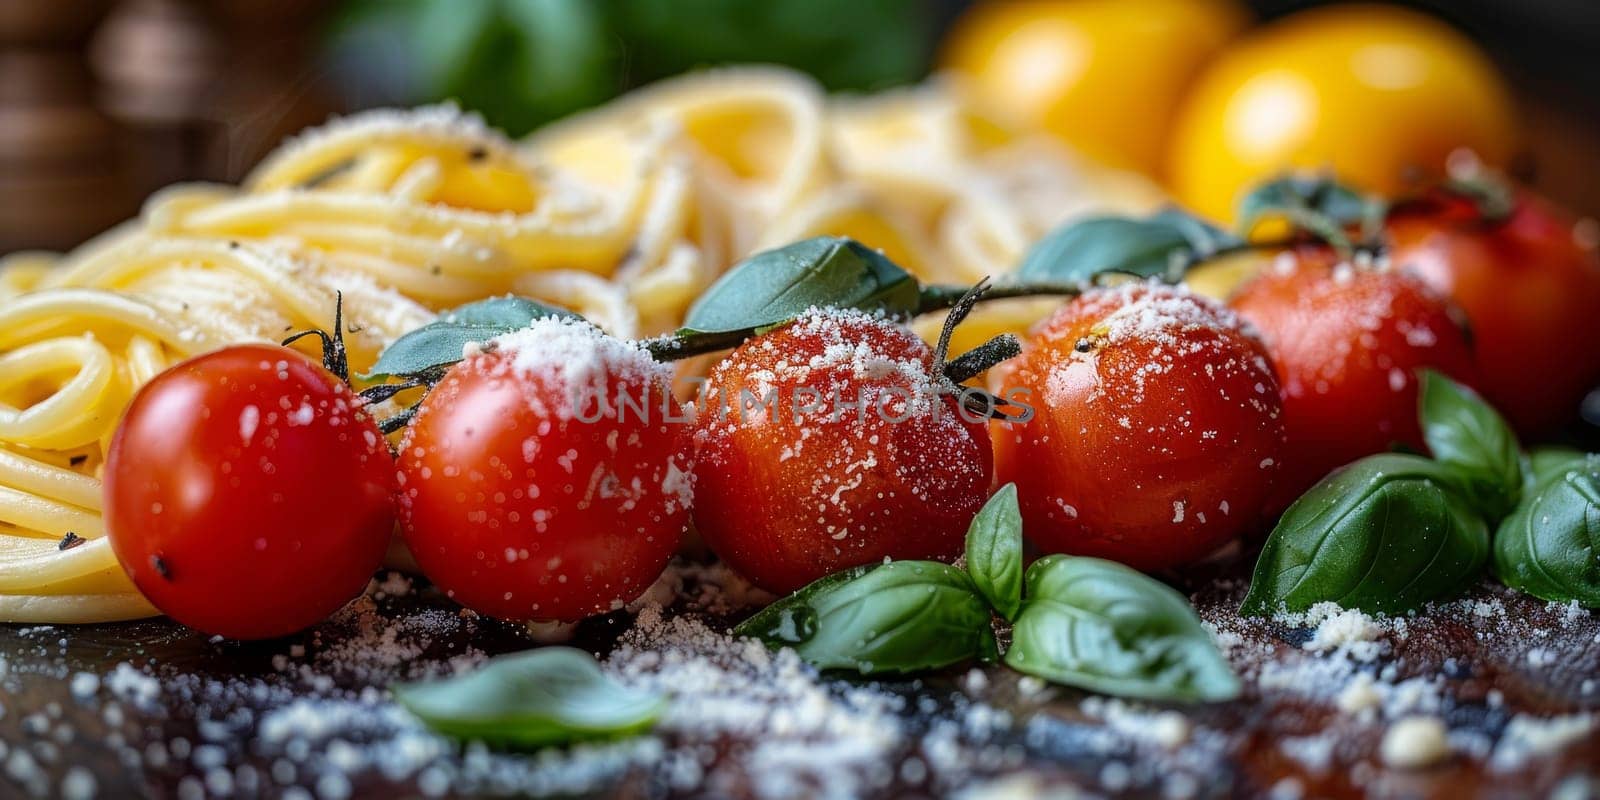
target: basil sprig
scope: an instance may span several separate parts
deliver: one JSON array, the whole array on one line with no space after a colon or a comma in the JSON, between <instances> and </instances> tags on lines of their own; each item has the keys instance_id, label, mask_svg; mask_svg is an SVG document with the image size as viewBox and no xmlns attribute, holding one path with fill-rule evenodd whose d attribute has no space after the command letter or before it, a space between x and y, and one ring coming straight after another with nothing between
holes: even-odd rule
<instances>
[{"instance_id":1,"label":"basil sprig","mask_svg":"<svg viewBox=\"0 0 1600 800\"><path fill-rule=\"evenodd\" d=\"M1571 539L1577 516L1528 515L1533 487L1581 455L1573 451L1537 452L1524 459L1515 434L1501 416L1473 391L1432 370L1421 371L1420 424L1433 458L1396 454L1373 456L1353 463L1314 486L1283 514L1262 550L1241 613L1258 616L1280 610L1300 611L1324 600L1370 612L1394 613L1412 610L1426 602L1458 593L1476 579L1489 553L1488 531L1505 517L1502 532L1522 524L1522 541ZM1529 593L1554 592L1531 578L1540 548L1509 544L1503 532L1495 541L1497 571L1542 587ZM1554 488L1538 502L1551 503L1561 490ZM1571 546L1564 545L1551 551L1570 558Z\"/></svg>"},{"instance_id":2,"label":"basil sprig","mask_svg":"<svg viewBox=\"0 0 1600 800\"><path fill-rule=\"evenodd\" d=\"M1523 456L1514 433L1501 417L1472 391L1431 370L1425 370L1419 405L1423 434L1435 459L1393 453L1359 460L1314 486L1283 514L1263 548L1240 612L1247 615L1304 610L1324 600L1370 612L1394 613L1413 610L1425 602L1458 593L1474 580L1492 551L1495 573L1506 586L1539 598L1600 608L1600 456L1563 448L1539 448ZM1486 532L1497 525L1491 545Z\"/></svg>"},{"instance_id":3,"label":"basil sprig","mask_svg":"<svg viewBox=\"0 0 1600 800\"><path fill-rule=\"evenodd\" d=\"M920 286L914 277L877 251L848 238L823 236L811 238L753 255L734 266L708 289L689 309L679 335L757 331L787 322L812 307L837 307L883 311L909 316L920 304Z\"/></svg>"},{"instance_id":4,"label":"basil sprig","mask_svg":"<svg viewBox=\"0 0 1600 800\"><path fill-rule=\"evenodd\" d=\"M1239 239L1192 216L1176 209L1168 209L1142 219L1113 216L1095 217L1068 224L1049 233L1031 248L1016 271L1016 280L1023 281L1086 282L1108 274L1116 274L1177 280L1190 265L1242 244Z\"/></svg>"},{"instance_id":5,"label":"basil sprig","mask_svg":"<svg viewBox=\"0 0 1600 800\"><path fill-rule=\"evenodd\" d=\"M1600 608L1600 455L1556 451L1532 456L1534 479L1521 504L1503 521L1495 535L1494 563L1497 576L1510 587L1542 599L1561 602L1575 601L1590 608Z\"/></svg>"},{"instance_id":6,"label":"basil sprig","mask_svg":"<svg viewBox=\"0 0 1600 800\"><path fill-rule=\"evenodd\" d=\"M822 669L854 670L863 674L904 673L947 666L979 658L992 658L996 652L989 607L965 572L951 565L929 561L899 561L825 577L734 628L734 634L752 636L773 647L792 646L804 660Z\"/></svg>"},{"instance_id":7,"label":"basil sprig","mask_svg":"<svg viewBox=\"0 0 1600 800\"><path fill-rule=\"evenodd\" d=\"M1023 551L1022 524L1015 485L1008 483L995 492L971 522L965 541L966 565L973 582L995 611L1008 620L1014 620L1021 606L1023 581Z\"/></svg>"},{"instance_id":8,"label":"basil sprig","mask_svg":"<svg viewBox=\"0 0 1600 800\"><path fill-rule=\"evenodd\" d=\"M1023 577L1022 522L1014 485L1008 484L995 493L973 520L966 539L966 570L936 562L903 561L852 568L824 577L747 619L733 632L757 638L772 648L791 647L806 661L823 669L855 670L863 673L906 672L999 657L991 626L991 609L1014 621L1012 643L1004 662L1017 670L1063 684L1123 696L1171 700L1224 700L1238 695L1239 683L1184 597L1172 589L1129 568L1099 559L1059 556L1041 558Z\"/></svg>"},{"instance_id":9,"label":"basil sprig","mask_svg":"<svg viewBox=\"0 0 1600 800\"><path fill-rule=\"evenodd\" d=\"M1464 497L1489 521L1496 522L1505 517L1519 501L1523 483L1522 457L1517 437L1500 415L1472 391L1433 370L1424 370L1421 376L1420 413L1423 435L1435 460L1445 467Z\"/></svg>"},{"instance_id":10,"label":"basil sprig","mask_svg":"<svg viewBox=\"0 0 1600 800\"><path fill-rule=\"evenodd\" d=\"M464 347L470 343L481 343L528 326L535 319L550 317L583 319L573 312L521 297L501 296L464 305L441 314L437 320L405 334L384 349L370 371L363 377L371 379L387 376L417 376L439 371L461 360Z\"/></svg>"},{"instance_id":11,"label":"basil sprig","mask_svg":"<svg viewBox=\"0 0 1600 800\"><path fill-rule=\"evenodd\" d=\"M934 561L903 561L849 568L819 579L753 615L734 629L735 634L757 638L773 648L792 646L802 658L821 668L853 669L862 672L904 672L923 667L945 666L974 659L998 660L991 624L991 606L1008 619L1015 615L1022 598L1022 524L1014 485L1008 483L994 494L971 522L966 539L966 571ZM934 624L884 625L907 618L911 613L920 613ZM864 624L868 635L859 635Z\"/></svg>"},{"instance_id":12,"label":"basil sprig","mask_svg":"<svg viewBox=\"0 0 1600 800\"><path fill-rule=\"evenodd\" d=\"M1477 577L1488 554L1487 526L1472 507L1450 487L1454 476L1441 464L1413 455L1387 454L1364 458L1329 476L1306 493L1285 512L1265 543L1240 611L1246 615L1266 615L1280 610L1301 611L1325 600L1370 612L1396 613L1411 610L1428 601L1458 593Z\"/></svg>"},{"instance_id":13,"label":"basil sprig","mask_svg":"<svg viewBox=\"0 0 1600 800\"><path fill-rule=\"evenodd\" d=\"M1220 701L1237 697L1241 685L1186 599L1173 589L1124 565L1096 558L1053 555L1038 560L1027 572L1027 598L1017 619L1005 663L1014 669L1059 683L1115 695L1159 700Z\"/></svg>"},{"instance_id":14,"label":"basil sprig","mask_svg":"<svg viewBox=\"0 0 1600 800\"><path fill-rule=\"evenodd\" d=\"M394 686L395 699L430 727L452 737L511 747L538 747L588 740L622 737L648 730L667 706L664 697L624 687L606 676L590 653L567 647L547 647L494 658L472 673L438 680Z\"/></svg>"}]
</instances>

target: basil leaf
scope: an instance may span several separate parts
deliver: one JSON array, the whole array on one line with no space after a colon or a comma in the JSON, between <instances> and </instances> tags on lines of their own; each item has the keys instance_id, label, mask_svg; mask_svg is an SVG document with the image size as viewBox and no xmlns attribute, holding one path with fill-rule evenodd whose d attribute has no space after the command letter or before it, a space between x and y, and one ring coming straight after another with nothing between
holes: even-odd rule
<instances>
[{"instance_id":1,"label":"basil leaf","mask_svg":"<svg viewBox=\"0 0 1600 800\"><path fill-rule=\"evenodd\" d=\"M1424 369L1421 376L1420 414L1424 437L1435 459L1447 468L1464 497L1490 521L1499 521L1517 505L1523 482L1521 452L1517 437L1499 414L1471 390L1434 370Z\"/></svg>"},{"instance_id":2,"label":"basil leaf","mask_svg":"<svg viewBox=\"0 0 1600 800\"><path fill-rule=\"evenodd\" d=\"M417 375L461 361L464 346L470 343L481 343L525 327L535 319L547 317L583 319L575 313L522 297L502 296L468 304L446 312L435 321L407 333L385 348L370 371L362 377L369 379L393 375Z\"/></svg>"},{"instance_id":3,"label":"basil leaf","mask_svg":"<svg viewBox=\"0 0 1600 800\"><path fill-rule=\"evenodd\" d=\"M920 286L914 277L878 252L846 237L816 237L750 256L725 273L690 308L680 334L754 331L787 322L814 306L886 311L895 314L910 314L918 307Z\"/></svg>"},{"instance_id":4,"label":"basil leaf","mask_svg":"<svg viewBox=\"0 0 1600 800\"><path fill-rule=\"evenodd\" d=\"M667 706L663 697L623 687L605 675L591 654L571 647L547 647L529 651L496 657L474 672L445 679L393 686L396 700L430 727L449 736L514 747L538 747L584 740L619 737L648 730Z\"/></svg>"},{"instance_id":5,"label":"basil leaf","mask_svg":"<svg viewBox=\"0 0 1600 800\"><path fill-rule=\"evenodd\" d=\"M1001 659L998 643L992 626L987 626L980 632L979 651L977 657L979 661L989 664L999 663Z\"/></svg>"},{"instance_id":6,"label":"basil leaf","mask_svg":"<svg viewBox=\"0 0 1600 800\"><path fill-rule=\"evenodd\" d=\"M1526 480L1525 486L1529 489L1590 459L1591 455L1569 447L1546 446L1532 449L1528 452L1525 472Z\"/></svg>"},{"instance_id":7,"label":"basil leaf","mask_svg":"<svg viewBox=\"0 0 1600 800\"><path fill-rule=\"evenodd\" d=\"M1014 620L1022 601L1023 561L1022 524L1015 485L1008 483L995 492L971 522L966 537L965 549L967 570L974 584L995 610L1008 620Z\"/></svg>"},{"instance_id":8,"label":"basil leaf","mask_svg":"<svg viewBox=\"0 0 1600 800\"><path fill-rule=\"evenodd\" d=\"M1301 611L1324 600L1369 612L1397 613L1415 609L1424 602L1458 593L1478 575L1488 555L1487 525L1448 487L1451 477L1444 466L1414 455L1384 454L1364 458L1327 477L1301 497L1285 512L1263 546L1240 614L1260 616L1282 610Z\"/></svg>"},{"instance_id":9,"label":"basil leaf","mask_svg":"<svg viewBox=\"0 0 1600 800\"><path fill-rule=\"evenodd\" d=\"M823 592L860 577L873 569L877 565L865 565L844 570L820 578L797 591L770 604L735 627L732 631L734 635L759 639L775 648L805 642L815 635L818 623L816 611L809 604L814 597Z\"/></svg>"},{"instance_id":10,"label":"basil leaf","mask_svg":"<svg viewBox=\"0 0 1600 800\"><path fill-rule=\"evenodd\" d=\"M1237 697L1241 684L1186 599L1175 590L1124 565L1096 558L1050 555L1037 561L1027 572L1027 599L1013 629L1013 640L1004 662L1016 670L1060 683L1112 695L1162 700L1219 701Z\"/></svg>"},{"instance_id":11,"label":"basil leaf","mask_svg":"<svg viewBox=\"0 0 1600 800\"><path fill-rule=\"evenodd\" d=\"M511 295L504 295L470 303L441 313L438 323L466 325L504 327L515 329L525 327L535 319L553 317L581 320L581 316L571 311L527 298Z\"/></svg>"},{"instance_id":12,"label":"basil leaf","mask_svg":"<svg viewBox=\"0 0 1600 800\"><path fill-rule=\"evenodd\" d=\"M1292 217L1297 211L1310 211L1339 226L1351 226L1365 223L1382 208L1371 199L1325 175L1289 175L1260 184L1241 200L1237 213L1240 230L1248 231L1261 220L1276 217Z\"/></svg>"},{"instance_id":13,"label":"basil leaf","mask_svg":"<svg viewBox=\"0 0 1600 800\"><path fill-rule=\"evenodd\" d=\"M1562 468L1547 462L1543 479L1530 491L1515 511L1502 522L1494 538L1495 572L1507 586L1542 599L1560 602L1574 601L1591 608L1600 608L1600 456L1592 455L1576 459L1568 458Z\"/></svg>"},{"instance_id":14,"label":"basil leaf","mask_svg":"<svg viewBox=\"0 0 1600 800\"><path fill-rule=\"evenodd\" d=\"M861 674L914 672L992 656L995 649L989 607L964 571L946 564L928 561L897 561L870 568L850 570L821 579L778 603L783 604L776 616L767 616L771 607L735 628L736 634L753 636L772 648L792 646L802 659L822 669L858 670ZM798 643L782 635L782 615L794 615L796 604L808 607L815 615L815 628Z\"/></svg>"},{"instance_id":15,"label":"basil leaf","mask_svg":"<svg viewBox=\"0 0 1600 800\"><path fill-rule=\"evenodd\" d=\"M1048 234L1030 249L1016 272L1017 281L1085 282L1107 273L1176 280L1190 263L1211 256L1219 250L1239 244L1238 238L1181 211L1170 209L1144 219L1112 216L1088 218L1060 227Z\"/></svg>"}]
</instances>

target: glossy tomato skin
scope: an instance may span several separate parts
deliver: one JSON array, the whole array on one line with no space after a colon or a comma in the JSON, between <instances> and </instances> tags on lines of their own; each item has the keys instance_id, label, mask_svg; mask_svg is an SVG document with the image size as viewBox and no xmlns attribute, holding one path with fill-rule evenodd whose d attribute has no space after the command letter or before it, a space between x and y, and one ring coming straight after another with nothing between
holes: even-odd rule
<instances>
[{"instance_id":1,"label":"glossy tomato skin","mask_svg":"<svg viewBox=\"0 0 1600 800\"><path fill-rule=\"evenodd\" d=\"M1175 110L1198 70L1250 21L1248 9L1233 0L1144 0L1135 4L1120 0L1008 0L974 3L953 26L940 60L942 67L963 77L979 102L1017 120L1056 135L1094 160L1154 176L1159 172Z\"/></svg>"},{"instance_id":2,"label":"glossy tomato skin","mask_svg":"<svg viewBox=\"0 0 1600 800\"><path fill-rule=\"evenodd\" d=\"M105 516L112 547L124 570L152 604L178 622L208 633L241 639L260 639L290 634L319 622L360 592L380 564L394 529L394 470L388 445L349 387L310 358L284 347L241 344L183 362L156 376L137 393L111 443L104 474Z\"/></svg>"},{"instance_id":3,"label":"glossy tomato skin","mask_svg":"<svg viewBox=\"0 0 1600 800\"><path fill-rule=\"evenodd\" d=\"M1270 268L1241 287L1230 303L1261 335L1277 368L1289 441L1288 461L1277 507L1282 508L1329 472L1359 458L1401 445L1419 451L1425 450L1418 420L1418 371L1427 366L1475 388L1479 380L1468 338L1447 301L1415 276L1402 270L1342 265L1328 250L1311 248L1282 254Z\"/></svg>"},{"instance_id":4,"label":"glossy tomato skin","mask_svg":"<svg viewBox=\"0 0 1600 800\"><path fill-rule=\"evenodd\" d=\"M857 312L820 312L745 343L713 368L702 396L694 438L696 454L695 524L707 544L731 567L763 589L786 594L832 572L885 559L954 559L961 551L968 525L987 497L992 471L992 456L984 422L965 419L950 396L931 396L929 347L904 327ZM772 392L771 412L754 406ZM907 395L919 399L909 406L896 402ZM742 390L752 399L749 409L740 400ZM860 414L849 403L866 404Z\"/></svg>"},{"instance_id":5,"label":"glossy tomato skin","mask_svg":"<svg viewBox=\"0 0 1600 800\"><path fill-rule=\"evenodd\" d=\"M1531 194L1522 193L1508 219L1488 223L1458 202L1427 206L1419 213L1402 213L1389 220L1393 263L1412 271L1457 303L1469 320L1484 393L1519 430L1528 435L1547 433L1574 418L1584 395L1600 381L1600 257L1592 234L1585 239L1579 222L1568 213Z\"/></svg>"},{"instance_id":6,"label":"glossy tomato skin","mask_svg":"<svg viewBox=\"0 0 1600 800\"><path fill-rule=\"evenodd\" d=\"M577 323L540 321L497 350L473 354L452 368L422 403L403 440L399 454L403 538L425 575L456 601L479 612L503 619L574 621L621 607L639 596L655 581L679 544L688 520L690 472L684 449L688 420L668 394L668 373L640 350ZM614 402L620 391L633 405ZM598 406L601 393L613 400Z\"/></svg>"},{"instance_id":7,"label":"glossy tomato skin","mask_svg":"<svg viewBox=\"0 0 1600 800\"><path fill-rule=\"evenodd\" d=\"M1236 317L1219 303L1170 287L1138 284L1112 289L1094 290L1068 303L1035 330L1021 355L991 373L991 387L997 391L1025 389L1038 414L1032 421L994 423L997 482L1016 482L1026 535L1040 550L1103 557L1149 571L1194 562L1255 525L1284 455L1284 432L1277 385L1262 344L1242 330Z\"/></svg>"},{"instance_id":8,"label":"glossy tomato skin","mask_svg":"<svg viewBox=\"0 0 1600 800\"><path fill-rule=\"evenodd\" d=\"M1178 200L1200 214L1230 221L1243 194L1258 183L1290 169L1332 171L1339 179L1365 190L1391 195L1409 192L1416 177L1442 177L1450 152L1465 147L1490 164L1504 164L1517 147L1517 119L1508 87L1490 60L1468 39L1437 19L1410 10L1373 4L1334 4L1290 15L1240 37L1202 71L1187 94L1172 131L1168 167L1169 183Z\"/></svg>"}]
</instances>

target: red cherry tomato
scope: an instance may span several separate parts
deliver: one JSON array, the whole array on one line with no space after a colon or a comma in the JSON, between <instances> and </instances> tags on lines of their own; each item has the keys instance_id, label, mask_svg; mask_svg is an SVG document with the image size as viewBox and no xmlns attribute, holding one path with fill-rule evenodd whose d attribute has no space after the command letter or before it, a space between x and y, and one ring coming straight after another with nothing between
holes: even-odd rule
<instances>
[{"instance_id":1,"label":"red cherry tomato","mask_svg":"<svg viewBox=\"0 0 1600 800\"><path fill-rule=\"evenodd\" d=\"M687 423L669 392L670 368L654 362L646 352L583 323L553 320L540 321L455 365L424 400L400 447L401 521L405 541L426 576L464 606L498 618L572 621L616 609L642 594L660 574L685 532L691 495L689 468L683 454Z\"/></svg>"},{"instance_id":2,"label":"red cherry tomato","mask_svg":"<svg viewBox=\"0 0 1600 800\"><path fill-rule=\"evenodd\" d=\"M1026 536L1042 550L1105 557L1148 571L1196 561L1256 524L1285 452L1278 386L1261 344L1242 330L1235 315L1215 302L1169 287L1135 284L1090 292L1071 301L1035 330L1021 355L990 375L996 391L1026 390L1038 416L1026 422L996 422L993 429L998 482L1016 482Z\"/></svg>"},{"instance_id":3,"label":"red cherry tomato","mask_svg":"<svg viewBox=\"0 0 1600 800\"><path fill-rule=\"evenodd\" d=\"M1277 505L1281 509L1332 470L1357 459L1402 445L1418 450L1425 448L1418 420L1418 370L1428 366L1476 387L1477 375L1469 342L1446 300L1413 275L1402 271L1340 264L1333 254L1317 247L1281 254L1273 266L1240 288L1230 304L1259 331L1270 352L1278 374L1289 441L1289 457Z\"/></svg>"},{"instance_id":4,"label":"red cherry tomato","mask_svg":"<svg viewBox=\"0 0 1600 800\"><path fill-rule=\"evenodd\" d=\"M991 479L991 453L984 422L965 419L951 395L937 396L930 349L906 328L859 312L830 311L807 314L788 326L745 343L717 365L710 374L696 426L695 523L708 545L735 570L769 592L789 592L837 570L889 559L955 558L961 551L967 526L987 497Z\"/></svg>"},{"instance_id":5,"label":"red cherry tomato","mask_svg":"<svg viewBox=\"0 0 1600 800\"><path fill-rule=\"evenodd\" d=\"M200 356L157 375L135 397L111 443L104 471L105 516L113 550L126 573L153 605L177 621L204 632L242 639L282 636L316 624L360 592L381 562L394 527L394 470L387 444L348 386L310 358L281 346L241 345Z\"/></svg>"},{"instance_id":6,"label":"red cherry tomato","mask_svg":"<svg viewBox=\"0 0 1600 800\"><path fill-rule=\"evenodd\" d=\"M1561 209L1524 192L1507 220L1485 223L1462 202L1433 206L1423 213L1402 214L1390 220L1394 264L1410 269L1458 303L1470 322L1485 395L1520 430L1530 435L1547 432L1574 418L1584 395L1600 381L1600 257L1593 232L1583 238L1578 221Z\"/></svg>"}]
</instances>

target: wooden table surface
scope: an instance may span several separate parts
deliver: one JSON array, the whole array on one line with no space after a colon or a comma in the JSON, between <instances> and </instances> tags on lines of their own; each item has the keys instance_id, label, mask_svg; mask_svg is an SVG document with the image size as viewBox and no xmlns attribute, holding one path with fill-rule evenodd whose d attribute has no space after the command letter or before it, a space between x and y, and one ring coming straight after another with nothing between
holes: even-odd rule
<instances>
[{"instance_id":1,"label":"wooden table surface","mask_svg":"<svg viewBox=\"0 0 1600 800\"><path fill-rule=\"evenodd\" d=\"M425 733L381 691L391 682L473 663L487 655L534 646L527 630L462 613L432 590L395 578L396 596L370 591L326 625L291 639L260 643L217 641L162 620L96 626L0 626L0 796L68 796L91 782L101 796L393 797L438 794L465 796L552 792L597 797L766 796L802 787L805 797L829 792L881 797L1117 795L1139 797L1587 797L1600 792L1600 727L1576 724L1600 711L1600 614L1538 602L1486 584L1468 597L1359 641L1355 652L1313 653L1310 630L1235 616L1249 558L1192 578L1186 587L1246 682L1246 695L1236 702L1192 707L1124 703L1023 679L1004 668L956 669L914 680L819 679L831 697L859 690L900 706L883 724L893 740L871 765L813 740L780 765L788 782L774 782L771 747L786 735L773 706L751 705L750 714L765 720L746 732L678 725L629 742L519 755L456 746ZM1423 711L1449 725L1454 754L1439 766L1417 771L1386 768L1378 744L1395 717ZM605 655L634 618L623 612L580 625L574 643ZM1340 711L1341 695L1358 673L1371 677L1384 702L1365 712ZM738 614L706 614L692 579L666 614L705 619L717 631ZM1533 726L1566 740L1566 746L1518 751L1531 721L1564 718L1568 727ZM807 785L807 758L820 782Z\"/></svg>"}]
</instances>

